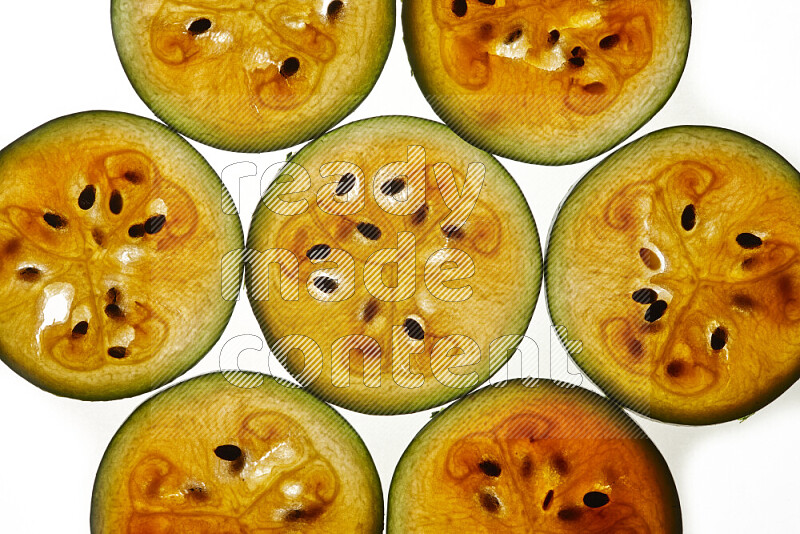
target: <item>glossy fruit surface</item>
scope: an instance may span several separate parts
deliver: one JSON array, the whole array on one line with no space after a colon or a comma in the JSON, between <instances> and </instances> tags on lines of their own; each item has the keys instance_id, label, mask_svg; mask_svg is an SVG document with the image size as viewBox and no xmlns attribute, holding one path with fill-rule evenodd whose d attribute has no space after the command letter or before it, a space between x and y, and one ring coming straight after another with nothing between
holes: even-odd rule
<instances>
[{"instance_id":1,"label":"glossy fruit surface","mask_svg":"<svg viewBox=\"0 0 800 534\"><path fill-rule=\"evenodd\" d=\"M669 534L682 532L679 498L667 464L651 441L625 413L602 397L583 389L562 387L553 382L541 380L533 384L517 380L477 391L437 414L412 442L397 465L389 493L388 534L436 534L444 532L495 533L592 533Z\"/></svg>"},{"instance_id":2,"label":"glossy fruit surface","mask_svg":"<svg viewBox=\"0 0 800 534\"><path fill-rule=\"evenodd\" d=\"M182 133L201 142L222 149L247 152L278 150L320 135L348 115L370 93L386 61L392 41L395 22L395 3L388 0L342 0L232 1L112 0L112 24L115 43L123 66L135 90L157 116Z\"/></svg>"},{"instance_id":3,"label":"glossy fruit surface","mask_svg":"<svg viewBox=\"0 0 800 534\"><path fill-rule=\"evenodd\" d=\"M89 400L104 400L135 395L155 388L177 377L197 362L219 338L230 317L241 275L242 229L231 198L215 172L190 145L159 123L131 115L108 112L88 112L57 119L32 131L0 151L0 356L12 369L36 385L59 395Z\"/></svg>"},{"instance_id":4,"label":"glossy fruit surface","mask_svg":"<svg viewBox=\"0 0 800 534\"><path fill-rule=\"evenodd\" d=\"M800 377L798 342L800 335L800 224L796 216L800 208L800 177L795 169L774 151L749 137L723 129L686 126L657 131L618 151L588 173L566 199L553 226L548 250L547 273L548 300L553 323L566 327L566 338L582 342L582 349L572 357L607 394L631 408L656 419L683 424L711 424L747 416L772 401Z\"/></svg>"},{"instance_id":5,"label":"glossy fruit surface","mask_svg":"<svg viewBox=\"0 0 800 534\"><path fill-rule=\"evenodd\" d=\"M618 144L653 116L671 96L682 73L687 58L691 25L689 0L407 0L403 2L404 37L415 77L435 112L459 135L478 147L498 155L525 162L554 165L571 163L591 158Z\"/></svg>"},{"instance_id":6,"label":"glossy fruit surface","mask_svg":"<svg viewBox=\"0 0 800 534\"><path fill-rule=\"evenodd\" d=\"M334 410L302 390L269 376L247 373L213 373L184 382L148 400L132 414L111 441L98 471L92 501L91 528L92 534L236 534L349 532L359 534L377 534L383 530L383 504L380 482L371 457L357 433Z\"/></svg>"},{"instance_id":7,"label":"glossy fruit surface","mask_svg":"<svg viewBox=\"0 0 800 534\"><path fill-rule=\"evenodd\" d=\"M441 404L477 386L503 365L523 338L534 309L541 282L541 256L537 230L528 205L514 180L492 156L472 147L441 124L416 118L393 116L355 122L325 135L297 154L276 181L271 184L254 216L247 242L251 255L246 275L249 299L272 351L290 372L314 393L335 404L367 413L406 413Z\"/></svg>"}]
</instances>

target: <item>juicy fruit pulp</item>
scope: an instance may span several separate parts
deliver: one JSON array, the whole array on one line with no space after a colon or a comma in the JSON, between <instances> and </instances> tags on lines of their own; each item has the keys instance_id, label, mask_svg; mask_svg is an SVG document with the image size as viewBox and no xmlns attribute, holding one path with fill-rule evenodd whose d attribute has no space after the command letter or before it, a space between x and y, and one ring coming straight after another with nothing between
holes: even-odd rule
<instances>
[{"instance_id":1,"label":"juicy fruit pulp","mask_svg":"<svg viewBox=\"0 0 800 534\"><path fill-rule=\"evenodd\" d=\"M681 532L681 515L677 493L669 469L657 449L636 424L610 402L586 390L561 387L547 380L530 384L514 381L486 388L466 397L436 416L416 437L398 463L389 492L388 534L457 532L486 533L572 532L591 533L671 534Z\"/></svg>"},{"instance_id":2,"label":"juicy fruit pulp","mask_svg":"<svg viewBox=\"0 0 800 534\"><path fill-rule=\"evenodd\" d=\"M120 113L90 112L57 119L28 134L0 152L0 303L0 356L10 367L35 384L57 394L91 400L124 397L148 391L178 376L196 362L218 339L231 314L235 300L222 298L226 287L235 294L242 276L240 267L221 272L222 260L229 252L240 258L243 245L242 229L230 197L221 181L200 155L178 136L153 121Z\"/></svg>"},{"instance_id":3,"label":"juicy fruit pulp","mask_svg":"<svg viewBox=\"0 0 800 534\"><path fill-rule=\"evenodd\" d=\"M530 163L563 164L588 159L616 145L654 115L671 96L686 63L690 32L689 1L627 0L409 0L403 2L403 21L406 44L415 76L435 112L463 138L483 149L498 155Z\"/></svg>"},{"instance_id":4,"label":"juicy fruit pulp","mask_svg":"<svg viewBox=\"0 0 800 534\"><path fill-rule=\"evenodd\" d=\"M136 91L159 117L183 133L203 143L229 150L259 152L287 147L319 135L350 113L371 91L388 56L394 30L395 4L387 0L329 0L268 2L264 0L230 1L112 0L112 23L116 45L123 65Z\"/></svg>"},{"instance_id":5,"label":"juicy fruit pulp","mask_svg":"<svg viewBox=\"0 0 800 534\"><path fill-rule=\"evenodd\" d=\"M241 373L215 373L184 382L144 403L124 424L110 444L98 471L93 495L91 525L92 534L183 534L238 534L351 532L361 534L382 532L383 506L380 482L369 452L354 430L336 412L307 393L267 376Z\"/></svg>"},{"instance_id":6,"label":"juicy fruit pulp","mask_svg":"<svg viewBox=\"0 0 800 534\"><path fill-rule=\"evenodd\" d=\"M800 340L800 308L798 304L800 229L796 216L800 206L800 175L774 151L740 134L715 128L681 127L656 132L617 152L589 173L570 194L556 220L550 240L547 269L548 300L554 324L565 326L569 339L582 341L583 350L572 357L602 389L633 409L661 420L687 424L709 424L747 416L774 399L800 377L797 345Z\"/></svg>"},{"instance_id":7,"label":"juicy fruit pulp","mask_svg":"<svg viewBox=\"0 0 800 534\"><path fill-rule=\"evenodd\" d=\"M271 349L294 376L323 399L357 411L372 413L413 412L448 401L483 382L512 355L530 321L540 288L541 255L536 228L529 207L515 182L493 157L467 144L441 124L409 117L383 117L350 124L326 135L299 153L271 186L256 211L248 239L249 265L246 276L249 298Z\"/></svg>"}]
</instances>

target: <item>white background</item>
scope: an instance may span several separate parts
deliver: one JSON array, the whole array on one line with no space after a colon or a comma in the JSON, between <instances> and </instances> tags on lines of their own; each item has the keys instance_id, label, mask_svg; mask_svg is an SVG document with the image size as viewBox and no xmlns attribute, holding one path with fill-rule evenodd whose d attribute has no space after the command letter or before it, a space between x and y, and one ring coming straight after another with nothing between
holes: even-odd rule
<instances>
[{"instance_id":1,"label":"white background","mask_svg":"<svg viewBox=\"0 0 800 534\"><path fill-rule=\"evenodd\" d=\"M671 125L706 124L733 128L760 139L799 167L800 72L796 46L800 5L796 0L694 0L693 35L687 68L677 91L665 108L634 137ZM746 421L703 428L676 427L633 416L657 444L670 466L680 492L686 533L798 533L797 493L800 476L800 431L797 409L800 398L800 383L781 397ZM104 403L89 403L59 398L35 388L0 363L0 533L88 533L89 506L94 475L107 443L127 416L148 396ZM4 1L0 37L0 147L41 124L64 114L93 109L119 110L154 117L134 93L121 68L112 42L108 2L99 0ZM436 119L410 74L399 23L391 55L375 91L345 122L385 114L407 114ZM572 185L601 158L561 168L540 167L503 160L530 202L541 236L545 238L558 205ZM374 456L386 494L397 460L414 435L429 420L430 412L384 418L341 411L360 433ZM184 378L218 370L221 344L239 334L261 335L246 300L241 300L220 343ZM253 161L262 172L269 164L284 160L288 151L257 155L227 153L193 143L220 173L233 162ZM541 296L529 332L544 356L550 352L549 318ZM239 206L246 229L256 203L257 186L251 183L242 196L244 204ZM266 371L266 352L251 352L242 358L242 367ZM234 173L222 176L236 199L238 182ZM564 357L556 345L553 358L564 368ZM273 374L286 374L273 363ZM509 374L519 377L519 364Z\"/></svg>"}]
</instances>

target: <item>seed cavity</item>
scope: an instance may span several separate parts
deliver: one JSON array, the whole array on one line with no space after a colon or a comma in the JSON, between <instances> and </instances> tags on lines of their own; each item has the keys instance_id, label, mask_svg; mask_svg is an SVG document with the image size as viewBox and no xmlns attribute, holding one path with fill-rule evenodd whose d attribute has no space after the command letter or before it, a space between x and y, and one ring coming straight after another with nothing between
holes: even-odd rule
<instances>
[{"instance_id":1,"label":"seed cavity","mask_svg":"<svg viewBox=\"0 0 800 534\"><path fill-rule=\"evenodd\" d=\"M79 208L85 211L91 209L95 203L96 197L96 189L94 185L87 185L82 191L79 196L78 201Z\"/></svg>"},{"instance_id":2,"label":"seed cavity","mask_svg":"<svg viewBox=\"0 0 800 534\"><path fill-rule=\"evenodd\" d=\"M81 321L74 325L72 332L72 338L74 339L82 337L86 335L88 331L89 325L88 321Z\"/></svg>"},{"instance_id":3,"label":"seed cavity","mask_svg":"<svg viewBox=\"0 0 800 534\"><path fill-rule=\"evenodd\" d=\"M413 339L418 340L424 340L424 331L422 327L418 322L411 318L407 318L404 323L404 328L408 336Z\"/></svg>"},{"instance_id":4,"label":"seed cavity","mask_svg":"<svg viewBox=\"0 0 800 534\"><path fill-rule=\"evenodd\" d=\"M586 93L596 95L601 95L606 93L606 87L604 83L598 82L593 82L583 86L583 89Z\"/></svg>"},{"instance_id":5,"label":"seed cavity","mask_svg":"<svg viewBox=\"0 0 800 534\"><path fill-rule=\"evenodd\" d=\"M599 45L601 49L607 50L613 48L620 43L620 38L618 34L613 34L605 37L600 40Z\"/></svg>"},{"instance_id":6,"label":"seed cavity","mask_svg":"<svg viewBox=\"0 0 800 534\"><path fill-rule=\"evenodd\" d=\"M201 18L192 22L187 30L194 35L199 35L204 33L210 29L212 24L210 20L206 18Z\"/></svg>"},{"instance_id":7,"label":"seed cavity","mask_svg":"<svg viewBox=\"0 0 800 534\"><path fill-rule=\"evenodd\" d=\"M34 267L26 267L18 271L18 275L20 279L26 282L36 282L40 277L41 273L39 269Z\"/></svg>"},{"instance_id":8,"label":"seed cavity","mask_svg":"<svg viewBox=\"0 0 800 534\"><path fill-rule=\"evenodd\" d=\"M357 224L357 230L366 238L374 241L380 239L382 233L380 229L376 226L370 223L361 222Z\"/></svg>"},{"instance_id":9,"label":"seed cavity","mask_svg":"<svg viewBox=\"0 0 800 534\"><path fill-rule=\"evenodd\" d=\"M122 359L126 357L127 351L126 347L118 346L111 347L107 350L109 356L116 359Z\"/></svg>"},{"instance_id":10,"label":"seed cavity","mask_svg":"<svg viewBox=\"0 0 800 534\"><path fill-rule=\"evenodd\" d=\"M610 500L607 494L600 492L593 491L585 494L583 498L583 502L587 507L592 508L600 508L608 504Z\"/></svg>"},{"instance_id":11,"label":"seed cavity","mask_svg":"<svg viewBox=\"0 0 800 534\"><path fill-rule=\"evenodd\" d=\"M742 248L747 249L752 249L760 247L763 243L761 239L757 236L753 234L749 233L741 233L736 237L736 241Z\"/></svg>"},{"instance_id":12,"label":"seed cavity","mask_svg":"<svg viewBox=\"0 0 800 534\"><path fill-rule=\"evenodd\" d=\"M110 318L115 319L121 319L125 317L125 315L121 308L116 304L108 304L104 310L105 314Z\"/></svg>"},{"instance_id":13,"label":"seed cavity","mask_svg":"<svg viewBox=\"0 0 800 534\"><path fill-rule=\"evenodd\" d=\"M339 285L334 279L323 276L319 276L314 281L314 285L322 292L328 294L332 293L338 289Z\"/></svg>"},{"instance_id":14,"label":"seed cavity","mask_svg":"<svg viewBox=\"0 0 800 534\"><path fill-rule=\"evenodd\" d=\"M681 224L682 228L686 231L691 231L695 227L696 223L696 213L694 205L690 204L685 207L682 213L681 218Z\"/></svg>"},{"instance_id":15,"label":"seed cavity","mask_svg":"<svg viewBox=\"0 0 800 534\"><path fill-rule=\"evenodd\" d=\"M321 260L326 258L330 255L331 249L329 245L323 244L318 244L311 247L306 253L307 258L313 261L317 260Z\"/></svg>"},{"instance_id":16,"label":"seed cavity","mask_svg":"<svg viewBox=\"0 0 800 534\"><path fill-rule=\"evenodd\" d=\"M644 317L645 321L650 322L654 322L660 319L665 313L667 309L668 305L666 301L660 300L655 301L657 302L652 303L646 311Z\"/></svg>"},{"instance_id":17,"label":"seed cavity","mask_svg":"<svg viewBox=\"0 0 800 534\"><path fill-rule=\"evenodd\" d=\"M549 32L548 37L548 42L550 45L554 45L559 41L560 37L560 33L558 30L554 29Z\"/></svg>"},{"instance_id":18,"label":"seed cavity","mask_svg":"<svg viewBox=\"0 0 800 534\"><path fill-rule=\"evenodd\" d=\"M109 209L113 214L118 215L122 212L123 206L123 198L121 194L118 190L114 190L111 195L109 201Z\"/></svg>"},{"instance_id":19,"label":"seed cavity","mask_svg":"<svg viewBox=\"0 0 800 534\"><path fill-rule=\"evenodd\" d=\"M399 177L397 177L385 183L381 187L381 192L385 195L389 196L393 196L399 193L404 190L406 185L405 180Z\"/></svg>"},{"instance_id":20,"label":"seed cavity","mask_svg":"<svg viewBox=\"0 0 800 534\"><path fill-rule=\"evenodd\" d=\"M550 507L554 494L554 492L551 488L546 495L542 505L542 509L546 511Z\"/></svg>"},{"instance_id":21,"label":"seed cavity","mask_svg":"<svg viewBox=\"0 0 800 534\"><path fill-rule=\"evenodd\" d=\"M653 251L647 248L640 248L639 255L645 266L654 271L660 270L661 266L661 261L657 254Z\"/></svg>"},{"instance_id":22,"label":"seed cavity","mask_svg":"<svg viewBox=\"0 0 800 534\"><path fill-rule=\"evenodd\" d=\"M92 232L92 237L94 241L98 246L102 246L104 242L104 236L101 230L97 229L93 229Z\"/></svg>"},{"instance_id":23,"label":"seed cavity","mask_svg":"<svg viewBox=\"0 0 800 534\"><path fill-rule=\"evenodd\" d=\"M501 466L497 463L490 460L486 460L479 463L478 467L486 476L493 477L499 477L502 471Z\"/></svg>"},{"instance_id":24,"label":"seed cavity","mask_svg":"<svg viewBox=\"0 0 800 534\"><path fill-rule=\"evenodd\" d=\"M666 368L666 371L669 376L677 378L684 374L685 366L684 362L676 360L669 363Z\"/></svg>"},{"instance_id":25,"label":"seed cavity","mask_svg":"<svg viewBox=\"0 0 800 534\"><path fill-rule=\"evenodd\" d=\"M128 229L128 233L131 238L142 238L145 234L145 224L135 224Z\"/></svg>"},{"instance_id":26,"label":"seed cavity","mask_svg":"<svg viewBox=\"0 0 800 534\"><path fill-rule=\"evenodd\" d=\"M228 444L226 445L218 446L214 451L215 455L219 458L225 461L232 462L236 461L242 456L242 452L240 448L235 445Z\"/></svg>"},{"instance_id":27,"label":"seed cavity","mask_svg":"<svg viewBox=\"0 0 800 534\"><path fill-rule=\"evenodd\" d=\"M335 0L329 4L327 8L327 18L330 20L336 20L338 17L341 11L344 6L343 2L339 0Z\"/></svg>"},{"instance_id":28,"label":"seed cavity","mask_svg":"<svg viewBox=\"0 0 800 534\"><path fill-rule=\"evenodd\" d=\"M142 176L139 172L135 171L126 171L124 174L124 178L129 182L133 184L139 184L143 180Z\"/></svg>"},{"instance_id":29,"label":"seed cavity","mask_svg":"<svg viewBox=\"0 0 800 534\"><path fill-rule=\"evenodd\" d=\"M148 234L153 235L159 233L163 228L166 222L166 217L163 215L157 215L149 218L147 220L144 224L144 231Z\"/></svg>"},{"instance_id":30,"label":"seed cavity","mask_svg":"<svg viewBox=\"0 0 800 534\"><path fill-rule=\"evenodd\" d=\"M725 346L727 342L727 331L722 327L717 327L713 332L710 339L710 343L712 350L717 351L722 350Z\"/></svg>"},{"instance_id":31,"label":"seed cavity","mask_svg":"<svg viewBox=\"0 0 800 534\"><path fill-rule=\"evenodd\" d=\"M562 508L557 514L558 518L564 521L575 521L581 518L583 512L580 508L574 507L570 507L566 508Z\"/></svg>"},{"instance_id":32,"label":"seed cavity","mask_svg":"<svg viewBox=\"0 0 800 534\"><path fill-rule=\"evenodd\" d=\"M44 221L50 226L55 229L62 229L67 225L67 221L59 215L51 212L47 212L43 216Z\"/></svg>"},{"instance_id":33,"label":"seed cavity","mask_svg":"<svg viewBox=\"0 0 800 534\"><path fill-rule=\"evenodd\" d=\"M652 289L648 288L644 288L634 291L632 294L632 299L636 302L642 304L652 304L658 299L658 295L656 291Z\"/></svg>"},{"instance_id":34,"label":"seed cavity","mask_svg":"<svg viewBox=\"0 0 800 534\"><path fill-rule=\"evenodd\" d=\"M569 467L567 462L565 458L560 454L556 454L558 455L553 456L551 460L552 465L556 472L562 475L569 473Z\"/></svg>"},{"instance_id":35,"label":"seed cavity","mask_svg":"<svg viewBox=\"0 0 800 534\"><path fill-rule=\"evenodd\" d=\"M447 238L460 239L464 237L464 230L459 226L446 226L441 230Z\"/></svg>"},{"instance_id":36,"label":"seed cavity","mask_svg":"<svg viewBox=\"0 0 800 534\"><path fill-rule=\"evenodd\" d=\"M482 493L480 499L481 506L487 511L491 513L495 513L498 512L501 506L499 499L494 495L490 493Z\"/></svg>"},{"instance_id":37,"label":"seed cavity","mask_svg":"<svg viewBox=\"0 0 800 534\"><path fill-rule=\"evenodd\" d=\"M523 33L522 29L517 28L519 29L516 29L508 35L505 39L504 43L508 45L512 44L518 40L522 35Z\"/></svg>"},{"instance_id":38,"label":"seed cavity","mask_svg":"<svg viewBox=\"0 0 800 534\"><path fill-rule=\"evenodd\" d=\"M428 211L427 203L425 204L417 210L411 217L411 221L413 225L418 225L424 222L427 217Z\"/></svg>"},{"instance_id":39,"label":"seed cavity","mask_svg":"<svg viewBox=\"0 0 800 534\"><path fill-rule=\"evenodd\" d=\"M368 323L368 322L372 321L377 314L379 310L379 302L376 300L372 300L367 303L364 309L363 314L363 321Z\"/></svg>"},{"instance_id":40,"label":"seed cavity","mask_svg":"<svg viewBox=\"0 0 800 534\"><path fill-rule=\"evenodd\" d=\"M294 57L290 57L282 62L280 69L280 73L284 78L288 78L293 76L299 71L300 67L300 62L298 58Z\"/></svg>"},{"instance_id":41,"label":"seed cavity","mask_svg":"<svg viewBox=\"0 0 800 534\"><path fill-rule=\"evenodd\" d=\"M347 194L352 190L355 185L356 181L356 177L351 173L345 173L340 179L336 187L335 192L336 196L343 196Z\"/></svg>"}]
</instances>

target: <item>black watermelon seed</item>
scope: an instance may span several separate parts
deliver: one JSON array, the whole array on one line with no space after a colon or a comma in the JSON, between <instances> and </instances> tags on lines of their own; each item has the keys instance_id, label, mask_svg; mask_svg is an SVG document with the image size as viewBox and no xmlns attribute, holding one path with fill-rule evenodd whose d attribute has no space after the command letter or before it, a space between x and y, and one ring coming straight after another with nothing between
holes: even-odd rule
<instances>
[{"instance_id":1,"label":"black watermelon seed","mask_svg":"<svg viewBox=\"0 0 800 534\"><path fill-rule=\"evenodd\" d=\"M685 231L690 231L695 227L696 223L696 214L694 205L689 204L685 208L681 216L681 225Z\"/></svg>"},{"instance_id":2,"label":"black watermelon seed","mask_svg":"<svg viewBox=\"0 0 800 534\"><path fill-rule=\"evenodd\" d=\"M579 57L573 57L569 59L569 63L574 66L577 67L582 67L585 65L585 61L583 58Z\"/></svg>"},{"instance_id":3,"label":"black watermelon seed","mask_svg":"<svg viewBox=\"0 0 800 534\"><path fill-rule=\"evenodd\" d=\"M407 318L404 323L404 327L407 335L413 339L420 340L424 340L424 331L422 327L418 322L411 318Z\"/></svg>"},{"instance_id":4,"label":"black watermelon seed","mask_svg":"<svg viewBox=\"0 0 800 534\"><path fill-rule=\"evenodd\" d=\"M338 288L338 284L334 279L327 277L321 276L314 279L314 284L318 289L324 293L329 294L334 292Z\"/></svg>"},{"instance_id":5,"label":"black watermelon seed","mask_svg":"<svg viewBox=\"0 0 800 534\"><path fill-rule=\"evenodd\" d=\"M20 279L26 282L34 282L38 280L41 274L40 270L34 267L27 267L18 271L18 275Z\"/></svg>"},{"instance_id":6,"label":"black watermelon seed","mask_svg":"<svg viewBox=\"0 0 800 534\"><path fill-rule=\"evenodd\" d=\"M88 210L93 207L96 199L96 189L94 185L87 185L79 195L78 203L79 207L83 210Z\"/></svg>"},{"instance_id":7,"label":"black watermelon seed","mask_svg":"<svg viewBox=\"0 0 800 534\"><path fill-rule=\"evenodd\" d=\"M94 241L98 246L102 246L104 241L104 237L102 231L98 229L93 229L92 232L92 237Z\"/></svg>"},{"instance_id":8,"label":"black watermelon seed","mask_svg":"<svg viewBox=\"0 0 800 534\"><path fill-rule=\"evenodd\" d=\"M458 17L462 17L466 15L467 11L467 5L466 0L453 0L451 7L452 12Z\"/></svg>"},{"instance_id":9,"label":"black watermelon seed","mask_svg":"<svg viewBox=\"0 0 800 534\"><path fill-rule=\"evenodd\" d=\"M757 236L753 234L749 233L741 233L736 238L737 243L744 249L752 249L760 247L763 243L761 239Z\"/></svg>"},{"instance_id":10,"label":"black watermelon seed","mask_svg":"<svg viewBox=\"0 0 800 534\"><path fill-rule=\"evenodd\" d=\"M110 288L107 292L107 298L108 302L112 303L116 303L118 299L119 295L118 289L114 288Z\"/></svg>"},{"instance_id":11,"label":"black watermelon seed","mask_svg":"<svg viewBox=\"0 0 800 534\"><path fill-rule=\"evenodd\" d=\"M652 289L648 288L643 288L632 293L632 297L635 302L642 304L652 304L658 299L658 295L656 291Z\"/></svg>"},{"instance_id":12,"label":"black watermelon seed","mask_svg":"<svg viewBox=\"0 0 800 534\"><path fill-rule=\"evenodd\" d=\"M81 321L74 326L72 330L72 337L77 338L81 337L87 334L89 326L87 321Z\"/></svg>"},{"instance_id":13,"label":"black watermelon seed","mask_svg":"<svg viewBox=\"0 0 800 534\"><path fill-rule=\"evenodd\" d=\"M542 507L543 510L547 510L549 507L552 501L554 494L554 493L553 489L549 490L545 497Z\"/></svg>"},{"instance_id":14,"label":"black watermelon seed","mask_svg":"<svg viewBox=\"0 0 800 534\"><path fill-rule=\"evenodd\" d=\"M67 224L65 219L59 215L51 212L43 214L43 218L46 223L53 228L58 229L64 228Z\"/></svg>"},{"instance_id":15,"label":"black watermelon seed","mask_svg":"<svg viewBox=\"0 0 800 534\"><path fill-rule=\"evenodd\" d=\"M495 5L496 1L497 0L479 0L480 3L487 5Z\"/></svg>"},{"instance_id":16,"label":"black watermelon seed","mask_svg":"<svg viewBox=\"0 0 800 534\"><path fill-rule=\"evenodd\" d=\"M241 449L235 445L223 445L218 447L214 451L215 455L219 458L226 461L232 462L237 460L241 457L242 453Z\"/></svg>"},{"instance_id":17,"label":"black watermelon seed","mask_svg":"<svg viewBox=\"0 0 800 534\"><path fill-rule=\"evenodd\" d=\"M131 238L142 238L145 234L145 224L137 224L131 226L128 231L128 233Z\"/></svg>"},{"instance_id":18,"label":"black watermelon seed","mask_svg":"<svg viewBox=\"0 0 800 534\"><path fill-rule=\"evenodd\" d=\"M206 18L201 18L192 22L187 30L194 35L199 35L204 33L210 29L212 24L210 20Z\"/></svg>"},{"instance_id":19,"label":"black watermelon seed","mask_svg":"<svg viewBox=\"0 0 800 534\"><path fill-rule=\"evenodd\" d=\"M318 260L324 259L330 255L331 249L329 245L323 244L318 244L311 247L306 253L307 258L313 261Z\"/></svg>"},{"instance_id":20,"label":"black watermelon seed","mask_svg":"<svg viewBox=\"0 0 800 534\"><path fill-rule=\"evenodd\" d=\"M725 329L721 327L717 327L712 334L710 340L710 344L712 349L716 351L722 350L725 346L727 342L727 333Z\"/></svg>"},{"instance_id":21,"label":"black watermelon seed","mask_svg":"<svg viewBox=\"0 0 800 534\"><path fill-rule=\"evenodd\" d=\"M117 319L124 318L124 313L121 309L117 304L110 304L105 307L104 311L106 315L110 318Z\"/></svg>"},{"instance_id":22,"label":"black watermelon seed","mask_svg":"<svg viewBox=\"0 0 800 534\"><path fill-rule=\"evenodd\" d=\"M620 38L618 34L614 34L605 37L599 41L599 45L601 49L610 49L616 46L620 42Z\"/></svg>"},{"instance_id":23,"label":"black watermelon seed","mask_svg":"<svg viewBox=\"0 0 800 534\"><path fill-rule=\"evenodd\" d=\"M397 177L383 184L381 188L381 192L385 195L389 196L393 196L403 191L406 185L405 180L401 178Z\"/></svg>"},{"instance_id":24,"label":"black watermelon seed","mask_svg":"<svg viewBox=\"0 0 800 534\"><path fill-rule=\"evenodd\" d=\"M355 185L356 181L356 176L350 173L345 173L340 179L336 187L335 192L336 195L341 196L345 195L351 191Z\"/></svg>"},{"instance_id":25,"label":"black watermelon seed","mask_svg":"<svg viewBox=\"0 0 800 534\"><path fill-rule=\"evenodd\" d=\"M166 217L163 215L157 215L149 218L144 224L144 229L146 233L151 235L159 233L163 228L166 222Z\"/></svg>"},{"instance_id":26,"label":"black watermelon seed","mask_svg":"<svg viewBox=\"0 0 800 534\"><path fill-rule=\"evenodd\" d=\"M666 311L668 306L666 301L661 300L657 300L656 302L652 303L645 313L644 317L645 321L650 322L654 322L658 320L663 316Z\"/></svg>"},{"instance_id":27,"label":"black watermelon seed","mask_svg":"<svg viewBox=\"0 0 800 534\"><path fill-rule=\"evenodd\" d=\"M338 0L335 0L329 4L327 8L327 15L328 19L335 20L340 13L344 5L342 1Z\"/></svg>"},{"instance_id":28,"label":"black watermelon seed","mask_svg":"<svg viewBox=\"0 0 800 534\"><path fill-rule=\"evenodd\" d=\"M300 62L298 58L294 57L290 57L282 62L280 69L280 73L284 78L288 78L293 76L299 71L300 67Z\"/></svg>"},{"instance_id":29,"label":"black watermelon seed","mask_svg":"<svg viewBox=\"0 0 800 534\"><path fill-rule=\"evenodd\" d=\"M604 506L609 503L610 499L605 493L593 491L585 494L583 498L583 502L587 507L594 508L599 508Z\"/></svg>"},{"instance_id":30,"label":"black watermelon seed","mask_svg":"<svg viewBox=\"0 0 800 534\"><path fill-rule=\"evenodd\" d=\"M374 241L380 239L382 233L380 229L376 226L370 223L366 223L362 222L357 224L357 230L366 238Z\"/></svg>"},{"instance_id":31,"label":"black watermelon seed","mask_svg":"<svg viewBox=\"0 0 800 534\"><path fill-rule=\"evenodd\" d=\"M576 47L571 50L571 55L574 57L583 57L583 51L581 47Z\"/></svg>"},{"instance_id":32,"label":"black watermelon seed","mask_svg":"<svg viewBox=\"0 0 800 534\"><path fill-rule=\"evenodd\" d=\"M121 359L125 358L127 351L126 347L117 346L108 348L108 355L116 359Z\"/></svg>"},{"instance_id":33,"label":"black watermelon seed","mask_svg":"<svg viewBox=\"0 0 800 534\"><path fill-rule=\"evenodd\" d=\"M554 45L559 41L560 37L560 33L559 31L554 29L555 30L550 31L548 37L548 43L552 45Z\"/></svg>"},{"instance_id":34,"label":"black watermelon seed","mask_svg":"<svg viewBox=\"0 0 800 534\"><path fill-rule=\"evenodd\" d=\"M481 506L486 510L492 513L496 513L500 508L500 502L498 498L494 495L489 493L482 493L480 498Z\"/></svg>"},{"instance_id":35,"label":"black watermelon seed","mask_svg":"<svg viewBox=\"0 0 800 534\"><path fill-rule=\"evenodd\" d=\"M121 214L123 207L123 199L121 194L118 190L114 190L110 197L109 204L109 208L112 213L116 215Z\"/></svg>"},{"instance_id":36,"label":"black watermelon seed","mask_svg":"<svg viewBox=\"0 0 800 534\"><path fill-rule=\"evenodd\" d=\"M411 221L413 225L418 225L425 221L427 217L428 209L427 204L425 204L416 211L411 217Z\"/></svg>"},{"instance_id":37,"label":"black watermelon seed","mask_svg":"<svg viewBox=\"0 0 800 534\"><path fill-rule=\"evenodd\" d=\"M495 462L487 460L479 463L479 468L486 476L493 477L499 477L502 471L501 466Z\"/></svg>"},{"instance_id":38,"label":"black watermelon seed","mask_svg":"<svg viewBox=\"0 0 800 534\"><path fill-rule=\"evenodd\" d=\"M505 40L505 44L511 44L515 42L521 37L523 33L521 29L518 28L512 32L507 36Z\"/></svg>"},{"instance_id":39,"label":"black watermelon seed","mask_svg":"<svg viewBox=\"0 0 800 534\"><path fill-rule=\"evenodd\" d=\"M574 507L567 508L563 508L557 513L558 518L564 521L575 521L581 518L583 512L580 508Z\"/></svg>"}]
</instances>

